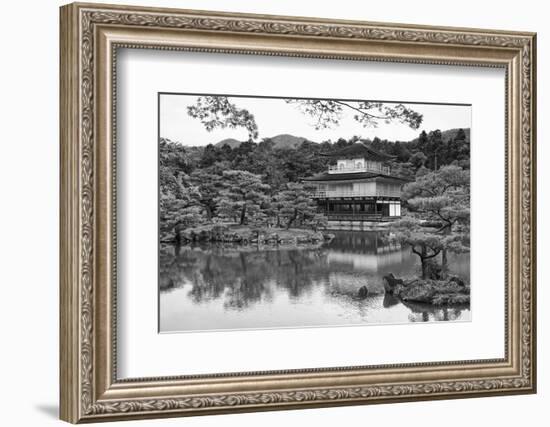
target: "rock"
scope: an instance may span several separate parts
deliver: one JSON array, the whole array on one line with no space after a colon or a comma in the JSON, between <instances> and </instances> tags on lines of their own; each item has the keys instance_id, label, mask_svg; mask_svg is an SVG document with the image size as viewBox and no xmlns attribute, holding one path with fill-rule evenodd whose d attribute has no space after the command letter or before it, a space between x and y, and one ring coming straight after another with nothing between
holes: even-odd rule
<instances>
[{"instance_id":1,"label":"rock","mask_svg":"<svg viewBox=\"0 0 550 427\"><path fill-rule=\"evenodd\" d=\"M322 233L323 239L328 242L332 241L335 237L335 235L330 233Z\"/></svg>"},{"instance_id":2,"label":"rock","mask_svg":"<svg viewBox=\"0 0 550 427\"><path fill-rule=\"evenodd\" d=\"M433 286L429 283L421 283L412 285L402 289L397 295L404 301L411 301L416 302L431 303L435 296L436 292Z\"/></svg>"},{"instance_id":3,"label":"rock","mask_svg":"<svg viewBox=\"0 0 550 427\"><path fill-rule=\"evenodd\" d=\"M466 286L465 282L460 278L457 276L451 276L448 280L450 281L448 282L453 282L457 284L459 286L463 288Z\"/></svg>"},{"instance_id":4,"label":"rock","mask_svg":"<svg viewBox=\"0 0 550 427\"><path fill-rule=\"evenodd\" d=\"M358 297L362 299L365 299L368 295L368 290L367 286L362 286L358 291Z\"/></svg>"},{"instance_id":5,"label":"rock","mask_svg":"<svg viewBox=\"0 0 550 427\"><path fill-rule=\"evenodd\" d=\"M189 242L193 240L192 233L191 233L188 231L180 231L179 234L181 241L184 241Z\"/></svg>"},{"instance_id":6,"label":"rock","mask_svg":"<svg viewBox=\"0 0 550 427\"><path fill-rule=\"evenodd\" d=\"M212 227L211 234L211 239L214 241L223 241L224 239L225 232L227 231L227 227L219 225L216 225Z\"/></svg>"},{"instance_id":7,"label":"rock","mask_svg":"<svg viewBox=\"0 0 550 427\"><path fill-rule=\"evenodd\" d=\"M451 297L449 301L450 304L458 304L456 305L469 304L470 302L470 295L468 294L459 294Z\"/></svg>"},{"instance_id":8,"label":"rock","mask_svg":"<svg viewBox=\"0 0 550 427\"><path fill-rule=\"evenodd\" d=\"M272 233L268 235L266 239L266 243L272 244L276 244L278 242L279 238L277 233Z\"/></svg>"},{"instance_id":9,"label":"rock","mask_svg":"<svg viewBox=\"0 0 550 427\"><path fill-rule=\"evenodd\" d=\"M399 286L404 288L404 283L402 279L398 279L391 273L383 277L384 291L392 295L396 295L396 293L398 293L396 288Z\"/></svg>"},{"instance_id":10,"label":"rock","mask_svg":"<svg viewBox=\"0 0 550 427\"><path fill-rule=\"evenodd\" d=\"M198 233L197 238L197 240L201 242L208 242L212 240L212 237L210 232L206 230L202 230Z\"/></svg>"},{"instance_id":11,"label":"rock","mask_svg":"<svg viewBox=\"0 0 550 427\"><path fill-rule=\"evenodd\" d=\"M201 225L189 228L181 228L179 236L169 236L170 242L174 242L182 244L193 243L200 243L219 242L237 244L247 246L252 244L263 245L263 244L275 246L279 244L290 246L309 246L314 244L321 245L324 240L324 232L307 229L287 229L268 227L249 227L246 225L216 223L208 225Z\"/></svg>"},{"instance_id":12,"label":"rock","mask_svg":"<svg viewBox=\"0 0 550 427\"><path fill-rule=\"evenodd\" d=\"M277 243L281 244L282 245L291 245L296 244L296 239L294 238L280 238Z\"/></svg>"},{"instance_id":13,"label":"rock","mask_svg":"<svg viewBox=\"0 0 550 427\"><path fill-rule=\"evenodd\" d=\"M428 279L424 280L418 279L405 283L400 279L395 278L392 273L383 277L384 283L384 288L387 295L391 295L405 302L422 303L439 306L446 305L457 305L468 304L470 301L470 288L463 280L457 277L453 277L447 280L434 280Z\"/></svg>"}]
</instances>

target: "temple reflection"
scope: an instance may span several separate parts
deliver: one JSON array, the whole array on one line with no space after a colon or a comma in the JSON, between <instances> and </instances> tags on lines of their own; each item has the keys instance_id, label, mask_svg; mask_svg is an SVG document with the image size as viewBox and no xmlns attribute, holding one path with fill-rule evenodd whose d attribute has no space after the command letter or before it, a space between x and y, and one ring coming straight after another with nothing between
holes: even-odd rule
<instances>
[{"instance_id":1,"label":"temple reflection","mask_svg":"<svg viewBox=\"0 0 550 427\"><path fill-rule=\"evenodd\" d=\"M382 277L390 272L401 277L414 276L419 268L417 259L408 248L390 243L389 237L379 233L338 232L333 240L328 244L313 248L240 246L228 244L213 244L206 246L182 246L162 245L159 258L160 266L159 284L161 295L168 295L179 290L184 291L185 304L190 304L197 310L200 306L209 307L217 303L223 311L260 316L260 308L265 312L269 312L269 307L286 304L289 311L298 306L317 311L319 317L327 315L329 304L337 322L345 323L348 318L369 321L375 310L391 310L398 308L403 312L401 321L413 322L426 321L446 321L459 319L466 306L445 310L402 303L389 295L384 295Z\"/></svg>"}]
</instances>

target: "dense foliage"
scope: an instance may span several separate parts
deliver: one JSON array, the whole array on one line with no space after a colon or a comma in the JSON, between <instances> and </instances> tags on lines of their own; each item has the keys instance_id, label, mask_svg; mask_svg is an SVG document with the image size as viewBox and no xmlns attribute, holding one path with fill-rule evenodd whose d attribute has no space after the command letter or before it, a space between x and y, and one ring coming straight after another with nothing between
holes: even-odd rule
<instances>
[{"instance_id":1,"label":"dense foliage","mask_svg":"<svg viewBox=\"0 0 550 427\"><path fill-rule=\"evenodd\" d=\"M469 252L470 238L470 181L469 170L464 169L460 166L454 164L444 166L438 170L429 172L420 176L404 187L402 198L406 200L409 212L404 218L394 224L397 239L411 246L412 252L420 257L423 279L439 279L446 275L447 265L447 251L458 252ZM436 257L441 253L441 264L436 264Z\"/></svg>"},{"instance_id":2,"label":"dense foliage","mask_svg":"<svg viewBox=\"0 0 550 427\"><path fill-rule=\"evenodd\" d=\"M208 145L204 147L188 147L162 138L159 142L160 154L160 227L162 241L173 240L178 231L187 227L216 222L227 222L284 227L307 227L316 228L323 225L325 218L317 213L316 205L308 195L310 189L300 181L304 178L326 170L331 158L319 154L335 151L359 141L359 136L348 140L328 141L317 143L305 140L296 147L281 147L268 137L259 142L245 141L232 148L228 145ZM417 181L419 186L430 183L434 171L446 170L444 166L453 165L455 171L469 171L469 129L456 129L443 132L437 130L427 133L422 131L418 138L407 142L376 139L366 142L380 152L396 156L392 164L392 173ZM408 208L420 215L420 194L411 194L408 201ZM203 120L220 120L227 126L234 126L233 122L224 122L224 115L217 118L202 116ZM422 218L432 220L433 213L425 211Z\"/></svg>"}]
</instances>

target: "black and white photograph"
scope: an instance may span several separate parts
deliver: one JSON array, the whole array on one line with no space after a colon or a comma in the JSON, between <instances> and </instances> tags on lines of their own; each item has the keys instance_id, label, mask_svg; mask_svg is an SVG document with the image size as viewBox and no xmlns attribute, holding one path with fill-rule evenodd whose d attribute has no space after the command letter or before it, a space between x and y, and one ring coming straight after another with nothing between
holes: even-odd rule
<instances>
[{"instance_id":1,"label":"black and white photograph","mask_svg":"<svg viewBox=\"0 0 550 427\"><path fill-rule=\"evenodd\" d=\"M461 427L474 420L500 427L540 427L548 417L550 402L550 313L543 307L550 297L550 166L550 106L550 27L544 2L355 1L142 0L90 1L31 0L3 2L0 172L3 208L0 214L2 306L2 425L9 427L60 427L64 424L133 427L330 427L359 424Z\"/></svg>"},{"instance_id":2,"label":"black and white photograph","mask_svg":"<svg viewBox=\"0 0 550 427\"><path fill-rule=\"evenodd\" d=\"M352 99L328 99L208 94L158 93L159 134L159 332L179 332L395 324L427 322L470 321L470 151L471 105Z\"/></svg>"}]
</instances>

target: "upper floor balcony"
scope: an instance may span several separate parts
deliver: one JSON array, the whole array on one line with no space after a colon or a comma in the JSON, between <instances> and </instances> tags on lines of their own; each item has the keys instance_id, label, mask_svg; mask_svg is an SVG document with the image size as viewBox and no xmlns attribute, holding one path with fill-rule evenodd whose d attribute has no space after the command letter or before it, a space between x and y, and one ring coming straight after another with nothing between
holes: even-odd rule
<instances>
[{"instance_id":1,"label":"upper floor balcony","mask_svg":"<svg viewBox=\"0 0 550 427\"><path fill-rule=\"evenodd\" d=\"M328 167L328 174L348 173L371 172L384 174L389 175L390 173L390 167L382 165L383 164L373 162L359 165L342 165L344 164L336 165L332 165Z\"/></svg>"},{"instance_id":2,"label":"upper floor balcony","mask_svg":"<svg viewBox=\"0 0 550 427\"><path fill-rule=\"evenodd\" d=\"M372 197L390 197L397 198L401 197L401 190L398 188L385 188L363 189L356 189L352 188L346 189L324 189L318 188L312 192L311 196L314 198L328 199L335 198L349 198Z\"/></svg>"}]
</instances>

